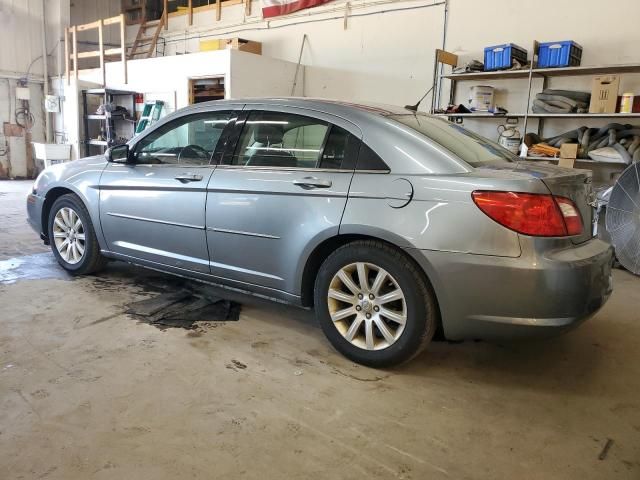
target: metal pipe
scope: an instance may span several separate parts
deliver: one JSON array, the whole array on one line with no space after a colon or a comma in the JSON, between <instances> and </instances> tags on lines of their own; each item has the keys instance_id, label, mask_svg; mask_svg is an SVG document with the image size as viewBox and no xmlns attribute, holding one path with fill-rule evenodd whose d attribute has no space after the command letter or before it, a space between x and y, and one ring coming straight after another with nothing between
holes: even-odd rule
<instances>
[{"instance_id":1,"label":"metal pipe","mask_svg":"<svg viewBox=\"0 0 640 480\"><path fill-rule=\"evenodd\" d=\"M48 58L46 31L46 0L42 0L42 24L42 36L43 74L44 80L43 93L45 97L50 94L49 93ZM46 143L51 143L51 133L49 117L49 113L45 110L44 115L44 124Z\"/></svg>"},{"instance_id":2,"label":"metal pipe","mask_svg":"<svg viewBox=\"0 0 640 480\"><path fill-rule=\"evenodd\" d=\"M444 5L444 14L443 29L442 50L446 51L446 45L448 25L449 9L449 0L445 0ZM440 67L438 83L437 88L437 97L435 109L439 107L441 103L441 95L443 78L444 66L442 63L438 66Z\"/></svg>"}]
</instances>

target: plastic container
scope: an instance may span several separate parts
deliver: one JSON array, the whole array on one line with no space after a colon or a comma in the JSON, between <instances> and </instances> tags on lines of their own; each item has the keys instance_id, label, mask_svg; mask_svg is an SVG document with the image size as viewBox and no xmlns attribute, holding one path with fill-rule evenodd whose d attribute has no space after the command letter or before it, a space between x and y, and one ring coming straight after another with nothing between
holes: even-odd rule
<instances>
[{"instance_id":1,"label":"plastic container","mask_svg":"<svg viewBox=\"0 0 640 480\"><path fill-rule=\"evenodd\" d=\"M49 144L32 142L35 156L37 160L42 160L45 168L55 164L70 161L71 157L71 144Z\"/></svg>"},{"instance_id":2,"label":"plastic container","mask_svg":"<svg viewBox=\"0 0 640 480\"><path fill-rule=\"evenodd\" d=\"M620 103L619 113L626 113L628 114L633 113L634 97L634 93L623 93Z\"/></svg>"},{"instance_id":3,"label":"plastic container","mask_svg":"<svg viewBox=\"0 0 640 480\"><path fill-rule=\"evenodd\" d=\"M582 48L579 44L570 40L565 41L551 42L540 43L538 51L538 68L566 67L571 66L579 66L581 62Z\"/></svg>"},{"instance_id":4,"label":"plastic container","mask_svg":"<svg viewBox=\"0 0 640 480\"><path fill-rule=\"evenodd\" d=\"M492 46L484 48L484 70L488 71L504 69L512 68L513 60L517 60L521 64L526 64L527 60L527 51L524 49L512 43L500 45Z\"/></svg>"},{"instance_id":5,"label":"plastic container","mask_svg":"<svg viewBox=\"0 0 640 480\"><path fill-rule=\"evenodd\" d=\"M494 101L494 88L490 86L471 86L469 93L469 108L473 111L488 111L493 109L495 104Z\"/></svg>"}]
</instances>

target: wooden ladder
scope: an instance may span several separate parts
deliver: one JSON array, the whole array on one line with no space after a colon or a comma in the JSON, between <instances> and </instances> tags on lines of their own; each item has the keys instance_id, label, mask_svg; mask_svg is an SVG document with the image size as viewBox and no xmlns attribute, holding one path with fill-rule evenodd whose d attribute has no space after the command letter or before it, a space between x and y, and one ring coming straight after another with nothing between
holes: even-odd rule
<instances>
[{"instance_id":1,"label":"wooden ladder","mask_svg":"<svg viewBox=\"0 0 640 480\"><path fill-rule=\"evenodd\" d=\"M147 21L145 20L140 23L140 26L134 42L127 55L128 60L139 58L150 58L154 53L159 35L165 21L165 16L164 14L157 20ZM153 29L154 27L155 30L151 36L147 35L147 30ZM148 45L147 49L141 49L141 45Z\"/></svg>"}]
</instances>

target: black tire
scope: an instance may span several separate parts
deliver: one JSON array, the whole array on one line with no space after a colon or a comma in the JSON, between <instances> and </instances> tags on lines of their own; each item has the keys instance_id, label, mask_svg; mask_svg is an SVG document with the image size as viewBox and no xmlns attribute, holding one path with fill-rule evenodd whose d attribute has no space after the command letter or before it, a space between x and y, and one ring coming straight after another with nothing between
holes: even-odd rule
<instances>
[{"instance_id":1,"label":"black tire","mask_svg":"<svg viewBox=\"0 0 640 480\"><path fill-rule=\"evenodd\" d=\"M380 241L364 240L350 243L339 248L326 259L321 266L315 281L314 300L316 318L325 334L333 346L346 357L357 363L376 368L383 368L397 365L410 360L424 350L434 336L439 323L439 314L434 293L425 275L403 252ZM393 343L380 350L370 350L354 345L344 337L331 319L327 297L332 280L340 269L357 262L369 263L380 267L390 274L403 292L406 304L406 319L404 329Z\"/></svg>"},{"instance_id":2,"label":"black tire","mask_svg":"<svg viewBox=\"0 0 640 480\"><path fill-rule=\"evenodd\" d=\"M101 255L99 246L91 218L82 200L76 194L67 194L58 198L53 204L49 213L48 224L48 236L52 251L57 260L62 267L73 275L81 275L93 273L102 269L107 261L105 257ZM78 215L82 223L85 237L84 246L84 253L81 258L77 263L69 263L62 257L56 246L54 236L54 224L56 213L65 207L70 208Z\"/></svg>"}]
</instances>

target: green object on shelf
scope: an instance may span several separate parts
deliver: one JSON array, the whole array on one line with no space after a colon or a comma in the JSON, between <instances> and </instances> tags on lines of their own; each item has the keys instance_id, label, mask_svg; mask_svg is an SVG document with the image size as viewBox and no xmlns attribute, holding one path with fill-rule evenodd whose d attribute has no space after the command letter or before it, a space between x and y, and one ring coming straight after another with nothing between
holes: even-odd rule
<instances>
[{"instance_id":1,"label":"green object on shelf","mask_svg":"<svg viewBox=\"0 0 640 480\"><path fill-rule=\"evenodd\" d=\"M145 103L143 111L140 119L136 127L135 132L137 134L141 133L154 123L159 120L164 105L164 101L147 101Z\"/></svg>"}]
</instances>

